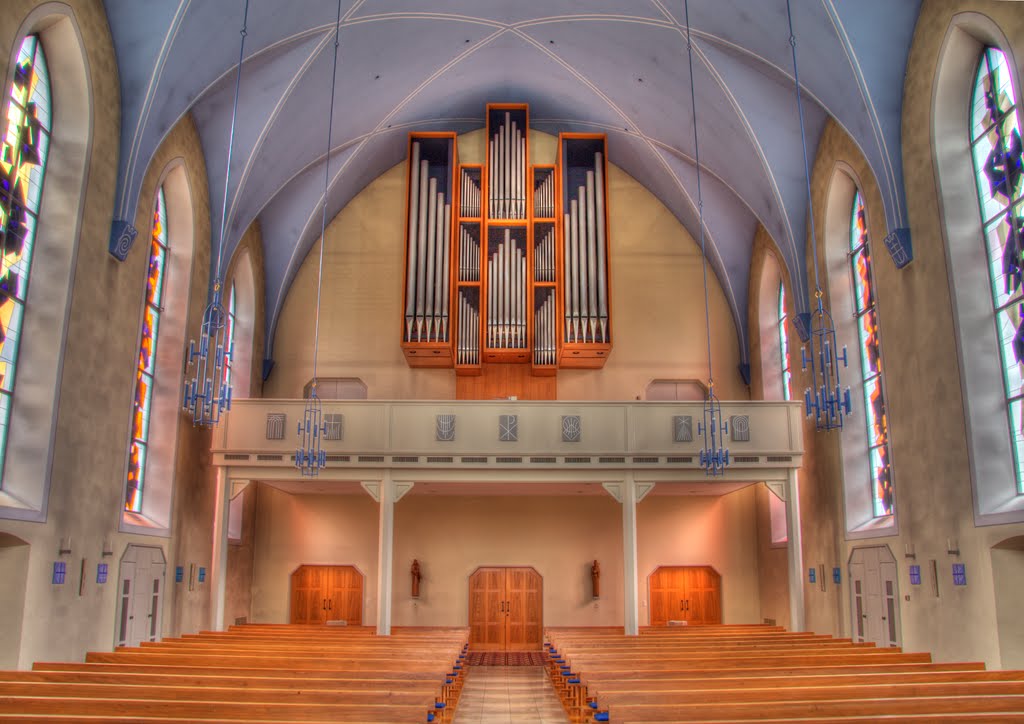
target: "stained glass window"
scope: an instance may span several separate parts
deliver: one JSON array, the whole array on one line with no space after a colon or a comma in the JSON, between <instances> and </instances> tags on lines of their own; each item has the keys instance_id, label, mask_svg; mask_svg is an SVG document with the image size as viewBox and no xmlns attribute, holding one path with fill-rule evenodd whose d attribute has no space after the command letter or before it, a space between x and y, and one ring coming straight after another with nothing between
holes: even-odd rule
<instances>
[{"instance_id":1,"label":"stained glass window","mask_svg":"<svg viewBox=\"0 0 1024 724\"><path fill-rule=\"evenodd\" d=\"M783 400L791 400L791 372L790 359L786 329L787 314L786 309L786 301L784 285L780 281L778 293L778 321L777 326L779 338L779 345L781 361Z\"/></svg>"},{"instance_id":2,"label":"stained glass window","mask_svg":"<svg viewBox=\"0 0 1024 724\"><path fill-rule=\"evenodd\" d=\"M50 137L52 111L48 70L43 50L36 36L27 36L22 44L15 63L14 78L8 96L6 123L0 147L0 295L0 476L1 480L13 398L20 339Z\"/></svg>"},{"instance_id":3,"label":"stained glass window","mask_svg":"<svg viewBox=\"0 0 1024 724\"><path fill-rule=\"evenodd\" d=\"M865 207L859 190L854 197L850 233L850 255L857 329L862 370L866 428L874 517L881 517L893 514L893 492L888 440L888 420L883 388L882 369L877 318Z\"/></svg>"},{"instance_id":4,"label":"stained glass window","mask_svg":"<svg viewBox=\"0 0 1024 724\"><path fill-rule=\"evenodd\" d=\"M1018 491L1024 494L1024 406L1022 384L1024 357L1024 299L1022 295L1022 270L1024 266L1024 174L1022 170L1022 145L1016 101L1004 53L995 48L987 48L982 54L975 80L970 112L971 146L983 225L1002 365Z\"/></svg>"},{"instance_id":5,"label":"stained glass window","mask_svg":"<svg viewBox=\"0 0 1024 724\"><path fill-rule=\"evenodd\" d=\"M232 370L231 366L233 355L235 323L236 321L236 295L234 283L232 285L228 296L226 342L226 347L224 355L223 372L223 385L228 388L231 384Z\"/></svg>"},{"instance_id":6,"label":"stained glass window","mask_svg":"<svg viewBox=\"0 0 1024 724\"><path fill-rule=\"evenodd\" d=\"M127 479L127 491L125 509L131 512L141 512L144 486L150 415L152 404L158 335L167 257L167 220L164 194L162 186L157 194L152 226L150 255L146 291L146 302L138 358L131 427L131 443Z\"/></svg>"}]
</instances>

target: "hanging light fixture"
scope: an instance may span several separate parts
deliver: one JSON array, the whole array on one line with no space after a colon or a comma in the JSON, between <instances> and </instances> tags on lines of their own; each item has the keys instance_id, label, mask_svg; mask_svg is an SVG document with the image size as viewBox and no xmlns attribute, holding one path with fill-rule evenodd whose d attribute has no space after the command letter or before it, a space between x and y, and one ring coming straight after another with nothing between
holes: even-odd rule
<instances>
[{"instance_id":1,"label":"hanging light fixture","mask_svg":"<svg viewBox=\"0 0 1024 724\"><path fill-rule=\"evenodd\" d=\"M339 0L335 31L330 104L328 117L327 140L325 159L325 174L320 242L314 339L313 374L309 395L306 401L303 418L298 424L299 445L295 455L295 464L303 476L316 476L326 463L326 453L321 446L321 442L326 432L326 424L323 419L322 405L318 395L317 365L320 307L322 286L323 257L326 238L327 197L330 177L329 170L339 42L341 11L341 0Z\"/></svg>"},{"instance_id":2,"label":"hanging light fixture","mask_svg":"<svg viewBox=\"0 0 1024 724\"><path fill-rule=\"evenodd\" d=\"M186 359L183 398L183 409L192 416L193 425L210 427L218 424L221 414L231 408L232 389L225 371L233 356L233 342L229 336L229 317L222 304L222 265L232 153L236 121L241 73L247 27L248 0L244 7L238 67L230 129L221 220L218 243L218 252L212 299L204 313L199 344L191 339Z\"/></svg>"},{"instance_id":3,"label":"hanging light fixture","mask_svg":"<svg viewBox=\"0 0 1024 724\"><path fill-rule=\"evenodd\" d=\"M805 409L807 417L815 416L816 427L820 432L843 428L844 415L851 415L851 399L849 386L843 389L840 377L840 361L845 369L847 365L847 351L845 345L840 353L838 349L834 325L831 314L825 309L818 274L817 241L815 230L805 128L796 52L796 38L793 28L790 0L786 4L793 61L795 84L805 171L805 177L813 256L816 310L811 311L808 342L801 350L802 370L810 368L812 375L812 385L805 390Z\"/></svg>"},{"instance_id":4,"label":"hanging light fixture","mask_svg":"<svg viewBox=\"0 0 1024 724\"><path fill-rule=\"evenodd\" d=\"M688 0L684 0L687 48L689 67L694 133L694 142L699 214L700 242L701 247L707 342L708 372L708 386L703 408L703 421L698 423L698 435L702 437L703 443L699 456L700 465L708 476L722 475L729 464L729 451L724 446L724 440L728 432L728 423L724 421L720 402L714 392L707 276L707 258L705 248L705 230L704 226L701 179L701 167L699 155L692 49L688 11Z\"/></svg>"}]
</instances>

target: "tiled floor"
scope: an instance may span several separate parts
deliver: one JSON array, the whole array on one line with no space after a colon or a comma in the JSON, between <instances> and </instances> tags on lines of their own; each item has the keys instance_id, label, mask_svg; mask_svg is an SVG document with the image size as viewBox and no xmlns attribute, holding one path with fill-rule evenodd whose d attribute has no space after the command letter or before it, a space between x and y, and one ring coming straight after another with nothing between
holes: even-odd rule
<instances>
[{"instance_id":1,"label":"tiled floor","mask_svg":"<svg viewBox=\"0 0 1024 724\"><path fill-rule=\"evenodd\" d=\"M455 724L568 724L568 719L542 666L503 667L499 666L475 666L470 668L464 689L461 695L455 717Z\"/></svg>"}]
</instances>

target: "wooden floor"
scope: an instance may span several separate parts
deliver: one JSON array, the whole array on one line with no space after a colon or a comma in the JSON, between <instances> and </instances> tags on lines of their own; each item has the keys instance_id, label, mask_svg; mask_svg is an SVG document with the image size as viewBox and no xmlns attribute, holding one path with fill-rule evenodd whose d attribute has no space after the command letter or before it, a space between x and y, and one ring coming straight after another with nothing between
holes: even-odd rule
<instances>
[{"instance_id":1,"label":"wooden floor","mask_svg":"<svg viewBox=\"0 0 1024 724\"><path fill-rule=\"evenodd\" d=\"M989 671L979 662L933 663L928 653L911 653L806 633L790 633L777 626L716 626L644 629L639 636L625 637L621 629L548 628L546 634L550 677L568 715L573 721L648 722L839 722L863 724L879 722L948 722L989 723L1024 722L1024 671Z\"/></svg>"},{"instance_id":2,"label":"wooden floor","mask_svg":"<svg viewBox=\"0 0 1024 724\"><path fill-rule=\"evenodd\" d=\"M568 724L569 720L542 666L484 666L470 668L466 682L455 717L455 724Z\"/></svg>"}]
</instances>

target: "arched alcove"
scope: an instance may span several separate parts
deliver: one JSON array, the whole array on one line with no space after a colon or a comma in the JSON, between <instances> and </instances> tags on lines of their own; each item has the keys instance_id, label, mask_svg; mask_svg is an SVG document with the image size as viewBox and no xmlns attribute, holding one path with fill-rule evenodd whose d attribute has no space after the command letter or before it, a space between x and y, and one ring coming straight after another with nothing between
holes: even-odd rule
<instances>
[{"instance_id":1,"label":"arched alcove","mask_svg":"<svg viewBox=\"0 0 1024 724\"><path fill-rule=\"evenodd\" d=\"M0 618L0 669L15 669L18 665L28 570L30 546L24 541L13 535L0 532L0 579L5 583L0 589L0 610L3 614Z\"/></svg>"},{"instance_id":2,"label":"arched alcove","mask_svg":"<svg viewBox=\"0 0 1024 724\"><path fill-rule=\"evenodd\" d=\"M170 162L163 171L156 188L163 188L166 203L167 251L166 274L156 351L156 360L148 435L148 445L141 513L122 512L122 530L143 533L164 533L170 526L173 483L181 393L182 350L184 349L194 242L194 212L189 177L182 159L178 158ZM145 307L144 302L140 307L140 330ZM126 436L126 471L130 445Z\"/></svg>"},{"instance_id":3,"label":"arched alcove","mask_svg":"<svg viewBox=\"0 0 1024 724\"><path fill-rule=\"evenodd\" d=\"M1024 618L1020 614L1021 601L1024 601L1024 536L1016 536L1002 541L991 547L992 569L996 609L996 618L1001 664L1003 669L1024 669Z\"/></svg>"},{"instance_id":4,"label":"arched alcove","mask_svg":"<svg viewBox=\"0 0 1024 724\"><path fill-rule=\"evenodd\" d=\"M231 380L233 397L247 398L252 396L251 379L255 322L255 281L252 258L248 248L241 248L231 266L232 271L228 286L228 296L233 292L235 301L233 334L234 354L231 364Z\"/></svg>"},{"instance_id":5,"label":"arched alcove","mask_svg":"<svg viewBox=\"0 0 1024 724\"><path fill-rule=\"evenodd\" d=\"M864 373L861 359L857 317L851 275L850 242L854 197L863 185L853 169L845 163L837 163L830 178L826 196L823 236L824 257L832 316L835 327L837 345L847 348L848 367L841 372L843 384L851 387L851 398L858 415L848 420L841 432L841 447L846 527L848 538L861 538L896 534L896 515L876 517L873 496L873 478L864 422ZM871 240L872 253L876 255L882 251L882 240ZM883 210L868 207L865 212L869 217Z\"/></svg>"},{"instance_id":6,"label":"arched alcove","mask_svg":"<svg viewBox=\"0 0 1024 724\"><path fill-rule=\"evenodd\" d=\"M979 60L985 47L999 47L1006 55L1016 97L1020 98L1021 83L1014 71L1018 66L1006 37L990 18L979 13L960 13L952 19L940 51L932 108L933 151L953 308L963 396L967 421L967 440L971 467L976 523L988 525L1024 521L1024 496L1018 495L1011 438L1007 422L1006 401L988 269L979 259L984 259L984 236L970 148L969 108Z\"/></svg>"},{"instance_id":7,"label":"arched alcove","mask_svg":"<svg viewBox=\"0 0 1024 724\"><path fill-rule=\"evenodd\" d=\"M15 36L14 51L4 83L3 113L16 65L13 61L26 35L37 34L45 54L51 83L52 117L48 158L35 241L22 329L2 488L0 492L0 517L37 521L45 520L67 324L70 310L72 272L75 262L85 194L85 177L91 151L93 113L90 76L81 33L72 10L63 3L46 3L31 11Z\"/></svg>"}]
</instances>

